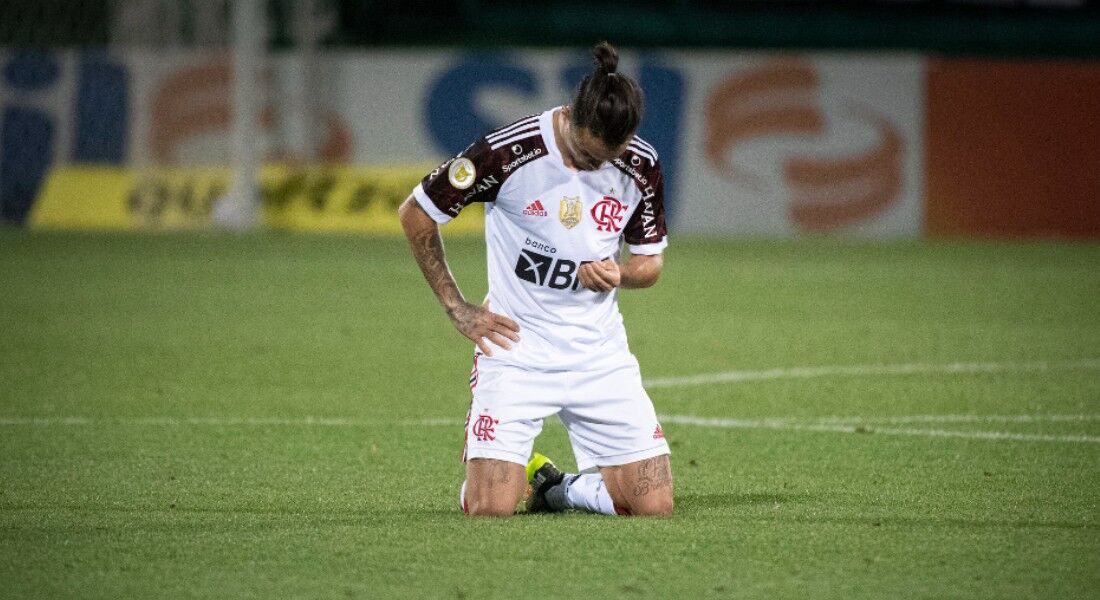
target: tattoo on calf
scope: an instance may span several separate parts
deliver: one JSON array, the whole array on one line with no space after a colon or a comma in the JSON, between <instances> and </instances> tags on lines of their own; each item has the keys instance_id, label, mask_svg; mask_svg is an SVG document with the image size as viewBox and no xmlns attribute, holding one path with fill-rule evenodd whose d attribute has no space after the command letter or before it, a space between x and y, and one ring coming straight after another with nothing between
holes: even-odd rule
<instances>
[{"instance_id":1,"label":"tattoo on calf","mask_svg":"<svg viewBox=\"0 0 1100 600\"><path fill-rule=\"evenodd\" d=\"M672 481L669 461L666 456L662 456L642 461L638 467L638 478L633 489L633 496L638 497L644 496L652 491L666 487L671 487Z\"/></svg>"}]
</instances>

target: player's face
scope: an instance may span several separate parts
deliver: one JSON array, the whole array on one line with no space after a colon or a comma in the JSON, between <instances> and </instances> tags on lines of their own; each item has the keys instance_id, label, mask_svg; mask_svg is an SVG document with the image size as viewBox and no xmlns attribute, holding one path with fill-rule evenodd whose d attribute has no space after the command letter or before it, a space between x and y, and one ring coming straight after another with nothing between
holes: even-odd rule
<instances>
[{"instance_id":1,"label":"player's face","mask_svg":"<svg viewBox=\"0 0 1100 600\"><path fill-rule=\"evenodd\" d=\"M613 148L609 147L587 129L582 127L574 127L571 123L566 136L565 134L566 145L571 155L573 165L579 170L595 170L601 167L603 163L610 161L619 156L626 150L629 140L620 146Z\"/></svg>"}]
</instances>

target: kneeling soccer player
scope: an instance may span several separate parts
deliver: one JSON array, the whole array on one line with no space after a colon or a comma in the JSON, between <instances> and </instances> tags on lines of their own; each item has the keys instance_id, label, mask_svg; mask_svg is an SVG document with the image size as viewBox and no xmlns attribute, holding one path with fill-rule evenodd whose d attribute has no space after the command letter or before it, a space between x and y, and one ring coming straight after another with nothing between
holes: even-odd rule
<instances>
[{"instance_id":1,"label":"kneeling soccer player","mask_svg":"<svg viewBox=\"0 0 1100 600\"><path fill-rule=\"evenodd\" d=\"M576 509L607 514L668 515L674 510L669 451L651 401L642 386L638 362L629 350L617 299L618 288L646 288L657 282L662 266L662 250L667 246L661 169L655 149L636 135L643 108L642 91L633 79L617 72L617 51L605 42L595 47L596 70L584 77L571 103L520 120L489 133L427 175L400 208L400 219L421 270L455 327L477 345L470 382L473 398L466 422L466 478L460 495L463 510L472 515L510 515L526 494L528 512ZM472 202L484 202L489 291L484 304L467 303L448 268L438 228ZM545 418L557 414L566 427L582 474L564 475L545 457L531 452ZM619 261L624 241L630 256Z\"/></svg>"}]
</instances>

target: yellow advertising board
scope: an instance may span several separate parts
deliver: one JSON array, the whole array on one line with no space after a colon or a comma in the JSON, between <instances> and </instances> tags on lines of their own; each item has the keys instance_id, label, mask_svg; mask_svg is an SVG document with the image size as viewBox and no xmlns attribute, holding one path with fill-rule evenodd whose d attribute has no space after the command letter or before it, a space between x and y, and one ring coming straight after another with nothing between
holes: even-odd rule
<instances>
[{"instance_id":1,"label":"yellow advertising board","mask_svg":"<svg viewBox=\"0 0 1100 600\"><path fill-rule=\"evenodd\" d=\"M213 208L231 187L231 171L226 168L131 169L110 167L66 167L53 170L40 194L29 220L30 227L40 229L199 230L211 228ZM395 233L401 231L396 211L431 166L379 166L267 165L261 171L262 207L262 227L282 230L328 232ZM446 227L448 232L481 231L483 224L483 208L474 204Z\"/></svg>"}]
</instances>

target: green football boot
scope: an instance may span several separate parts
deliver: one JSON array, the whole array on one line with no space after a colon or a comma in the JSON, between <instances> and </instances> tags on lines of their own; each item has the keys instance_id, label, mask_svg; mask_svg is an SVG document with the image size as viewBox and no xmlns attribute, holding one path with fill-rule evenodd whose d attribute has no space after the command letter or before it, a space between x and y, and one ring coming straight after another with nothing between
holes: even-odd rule
<instances>
[{"instance_id":1,"label":"green football boot","mask_svg":"<svg viewBox=\"0 0 1100 600\"><path fill-rule=\"evenodd\" d=\"M547 456L535 452L526 467L526 475L529 486L526 504L526 509L528 513L557 512L547 504L546 492L554 486L560 484L564 478L564 473L560 471Z\"/></svg>"}]
</instances>

